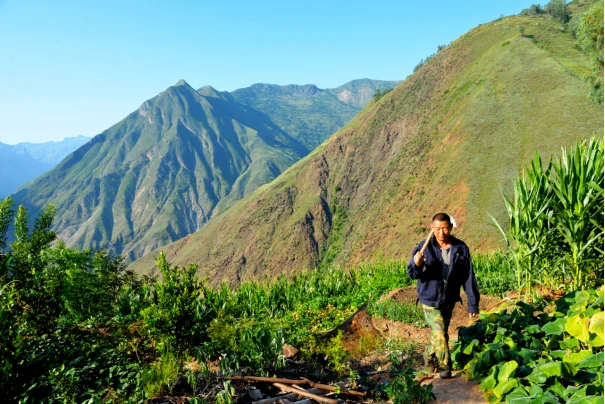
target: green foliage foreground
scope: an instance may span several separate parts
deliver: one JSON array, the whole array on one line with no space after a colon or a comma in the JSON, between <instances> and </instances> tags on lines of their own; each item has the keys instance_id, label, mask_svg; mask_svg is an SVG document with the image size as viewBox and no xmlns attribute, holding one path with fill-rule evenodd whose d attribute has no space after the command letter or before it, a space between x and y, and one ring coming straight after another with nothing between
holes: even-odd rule
<instances>
[{"instance_id":1,"label":"green foliage foreground","mask_svg":"<svg viewBox=\"0 0 605 404\"><path fill-rule=\"evenodd\" d=\"M282 349L284 341L297 346L306 357L321 357L332 349L328 341L318 341L317 335L338 325L371 299L395 288L410 285L405 263L379 263L348 271L335 268L298 274L291 278L281 277L263 285L256 282L245 283L234 289L225 285L213 290L195 276L196 267L181 268L169 265L162 254L157 262L162 276L137 278L126 270L121 258L112 258L106 252L74 251L59 242L52 246L56 236L50 229L55 211L51 207L37 218L32 229L28 228L27 211L21 206L16 213L11 198L0 201L0 245L4 248L0 257L0 394L3 402L138 402L170 391L176 375L185 360L197 359L202 366L209 360L219 360L224 372L243 371L262 375L285 365ZM7 247L6 234L14 217L15 241Z\"/></svg>"},{"instance_id":2,"label":"green foliage foreground","mask_svg":"<svg viewBox=\"0 0 605 404\"><path fill-rule=\"evenodd\" d=\"M486 399L491 403L503 402L519 404L526 403L603 403L603 362L603 288L596 290L573 292L557 300L552 314L545 313L542 308L519 302L513 310L481 315L481 320L470 327L462 328L452 353L455 366L465 369L470 377L481 380L480 387L486 394Z\"/></svg>"}]
</instances>

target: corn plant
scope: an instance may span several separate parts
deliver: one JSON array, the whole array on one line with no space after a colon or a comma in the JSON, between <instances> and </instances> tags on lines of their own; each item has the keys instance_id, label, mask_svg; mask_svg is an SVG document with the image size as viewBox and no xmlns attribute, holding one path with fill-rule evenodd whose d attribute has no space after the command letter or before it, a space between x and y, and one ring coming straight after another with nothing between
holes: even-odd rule
<instances>
[{"instance_id":1,"label":"corn plant","mask_svg":"<svg viewBox=\"0 0 605 404\"><path fill-rule=\"evenodd\" d=\"M569 266L573 290L584 289L588 288L588 271L597 263L603 263L603 207L604 203L603 194L604 169L603 154L603 141L593 138L589 141L576 144L569 152L563 149L561 159L557 159L552 166L554 174L550 182L553 193L551 206L557 231L564 240L563 254L562 259L565 265Z\"/></svg>"},{"instance_id":2,"label":"corn plant","mask_svg":"<svg viewBox=\"0 0 605 404\"><path fill-rule=\"evenodd\" d=\"M512 198L503 197L509 223L508 230L504 230L492 216L494 222L505 238L509 253L514 263L519 293L525 287L528 296L534 283L538 282L550 287L562 287L568 291L595 287L602 274L603 251L601 247L603 243L603 141L594 139L576 144L570 151L563 150L561 158L550 161L547 167L543 168L540 156L536 155L531 164L514 184Z\"/></svg>"},{"instance_id":3,"label":"corn plant","mask_svg":"<svg viewBox=\"0 0 605 404\"><path fill-rule=\"evenodd\" d=\"M548 250L545 246L547 238L551 232L549 205L552 198L548 182L550 164L545 170L542 166L541 156L537 152L530 165L514 184L512 200L503 194L505 207L508 218L509 226L506 232L492 216L492 219L504 237L514 263L517 280L517 287L520 293L524 286L528 296L531 289L534 276L544 268L538 268Z\"/></svg>"}]
</instances>

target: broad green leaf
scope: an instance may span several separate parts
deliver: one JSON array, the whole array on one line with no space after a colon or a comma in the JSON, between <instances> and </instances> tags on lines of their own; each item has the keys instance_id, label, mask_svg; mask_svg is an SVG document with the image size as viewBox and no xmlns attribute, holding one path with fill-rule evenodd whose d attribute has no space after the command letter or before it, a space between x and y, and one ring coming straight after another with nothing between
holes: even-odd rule
<instances>
[{"instance_id":1,"label":"broad green leaf","mask_svg":"<svg viewBox=\"0 0 605 404\"><path fill-rule=\"evenodd\" d=\"M507 402L511 402L509 401L514 398L529 397L528 393L527 392L522 386L517 387L507 394L506 399Z\"/></svg>"},{"instance_id":2,"label":"broad green leaf","mask_svg":"<svg viewBox=\"0 0 605 404\"><path fill-rule=\"evenodd\" d=\"M595 314L591 317L589 329L590 334L591 333L595 335L591 338L590 337L589 345L597 347L604 345L604 312L600 312Z\"/></svg>"},{"instance_id":3,"label":"broad green leaf","mask_svg":"<svg viewBox=\"0 0 605 404\"><path fill-rule=\"evenodd\" d=\"M568 355L568 351L564 350L553 350L548 353L551 357L560 359Z\"/></svg>"},{"instance_id":4,"label":"broad green leaf","mask_svg":"<svg viewBox=\"0 0 605 404\"><path fill-rule=\"evenodd\" d=\"M541 330L547 335L557 334L561 334L565 331L565 327L566 319L564 318L559 318L555 320L548 323L543 326Z\"/></svg>"},{"instance_id":5,"label":"broad green leaf","mask_svg":"<svg viewBox=\"0 0 605 404\"><path fill-rule=\"evenodd\" d=\"M510 395L506 395L506 403L509 404L531 404L533 399L534 398L528 397L521 397L517 396L513 397L510 397Z\"/></svg>"},{"instance_id":6,"label":"broad green leaf","mask_svg":"<svg viewBox=\"0 0 605 404\"><path fill-rule=\"evenodd\" d=\"M515 361L510 361L505 363L504 363L501 367L498 373L498 380L499 382L503 382L507 381L510 377L512 375L513 375L519 364Z\"/></svg>"},{"instance_id":7,"label":"broad green leaf","mask_svg":"<svg viewBox=\"0 0 605 404\"><path fill-rule=\"evenodd\" d=\"M515 379L509 379L509 380L499 383L494 390L494 395L501 398L504 395L513 388L518 386L518 381Z\"/></svg>"},{"instance_id":8,"label":"broad green leaf","mask_svg":"<svg viewBox=\"0 0 605 404\"><path fill-rule=\"evenodd\" d=\"M466 346L462 352L467 355L471 355L474 347L478 346L479 342L478 340L474 340Z\"/></svg>"},{"instance_id":9,"label":"broad green leaf","mask_svg":"<svg viewBox=\"0 0 605 404\"><path fill-rule=\"evenodd\" d=\"M497 403L501 402L501 399L499 397L492 393L488 393L484 395L484 399L489 403Z\"/></svg>"},{"instance_id":10,"label":"broad green leaf","mask_svg":"<svg viewBox=\"0 0 605 404\"><path fill-rule=\"evenodd\" d=\"M524 332L530 334L540 333L541 329L538 325L534 324L535 325L530 325L530 326L525 328Z\"/></svg>"},{"instance_id":11,"label":"broad green leaf","mask_svg":"<svg viewBox=\"0 0 605 404\"><path fill-rule=\"evenodd\" d=\"M541 371L548 377L556 376L561 377L562 375L562 365L561 367L562 362L548 362L550 363L542 364L537 368Z\"/></svg>"},{"instance_id":12,"label":"broad green leaf","mask_svg":"<svg viewBox=\"0 0 605 404\"><path fill-rule=\"evenodd\" d=\"M587 368L598 368L598 367L603 365L604 361L604 354L605 353L601 352L600 353L588 356L578 363L578 368L582 369Z\"/></svg>"},{"instance_id":13,"label":"broad green leaf","mask_svg":"<svg viewBox=\"0 0 605 404\"><path fill-rule=\"evenodd\" d=\"M604 400L604 396L590 396L592 397L587 397L575 399L569 399L571 400L566 403L569 404L603 404Z\"/></svg>"},{"instance_id":14,"label":"broad green leaf","mask_svg":"<svg viewBox=\"0 0 605 404\"><path fill-rule=\"evenodd\" d=\"M539 386L532 386L529 390L530 397L531 396L538 396L542 394L543 394L543 389Z\"/></svg>"},{"instance_id":15,"label":"broad green leaf","mask_svg":"<svg viewBox=\"0 0 605 404\"><path fill-rule=\"evenodd\" d=\"M568 362L574 365L576 365L585 359L591 356L592 352L589 350L582 350L582 351L575 353L570 353L563 357L563 361Z\"/></svg>"},{"instance_id":16,"label":"broad green leaf","mask_svg":"<svg viewBox=\"0 0 605 404\"><path fill-rule=\"evenodd\" d=\"M491 375L483 379L479 385L480 389L485 392L488 392L494 389L497 383L496 379Z\"/></svg>"},{"instance_id":17,"label":"broad green leaf","mask_svg":"<svg viewBox=\"0 0 605 404\"><path fill-rule=\"evenodd\" d=\"M542 384L546 382L547 378L547 376L540 369L536 368L534 368L534 369L530 375L526 377L526 381L527 380L535 384Z\"/></svg>"},{"instance_id":18,"label":"broad green leaf","mask_svg":"<svg viewBox=\"0 0 605 404\"><path fill-rule=\"evenodd\" d=\"M577 291L576 294L575 299L575 303L570 306L569 309L569 314L574 313L580 312L585 310L588 304L588 301L590 297L589 293L586 291Z\"/></svg>"},{"instance_id":19,"label":"broad green leaf","mask_svg":"<svg viewBox=\"0 0 605 404\"><path fill-rule=\"evenodd\" d=\"M488 314L484 313L480 313L480 318L483 322L488 324L490 323L494 323L498 322L499 318L499 315L496 313L490 313Z\"/></svg>"},{"instance_id":20,"label":"broad green leaf","mask_svg":"<svg viewBox=\"0 0 605 404\"><path fill-rule=\"evenodd\" d=\"M565 387L557 380L556 380L554 384L550 387L547 389L551 392L566 401L568 397L566 393Z\"/></svg>"},{"instance_id":21,"label":"broad green leaf","mask_svg":"<svg viewBox=\"0 0 605 404\"><path fill-rule=\"evenodd\" d=\"M559 342L560 348L563 349L569 349L573 350L579 348L579 340L575 338L570 338Z\"/></svg>"},{"instance_id":22,"label":"broad green leaf","mask_svg":"<svg viewBox=\"0 0 605 404\"><path fill-rule=\"evenodd\" d=\"M583 318L581 313L568 317L565 325L565 329L569 334L583 342L588 342L589 338L589 334L588 325L590 318Z\"/></svg>"},{"instance_id":23,"label":"broad green leaf","mask_svg":"<svg viewBox=\"0 0 605 404\"><path fill-rule=\"evenodd\" d=\"M577 368L573 365L571 363L565 362L554 361L543 364L538 367L540 371L541 371L548 377L556 376L561 377L570 377L574 376L577 372Z\"/></svg>"},{"instance_id":24,"label":"broad green leaf","mask_svg":"<svg viewBox=\"0 0 605 404\"><path fill-rule=\"evenodd\" d=\"M524 364L528 364L538 353L538 351L532 350L525 348L523 348L518 352L520 357L524 359L523 360Z\"/></svg>"}]
</instances>

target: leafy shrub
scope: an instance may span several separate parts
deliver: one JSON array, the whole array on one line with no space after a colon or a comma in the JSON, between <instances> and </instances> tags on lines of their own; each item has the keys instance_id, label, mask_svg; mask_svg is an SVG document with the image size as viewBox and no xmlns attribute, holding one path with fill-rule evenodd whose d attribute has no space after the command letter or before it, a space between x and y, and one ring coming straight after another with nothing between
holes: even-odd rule
<instances>
[{"instance_id":1,"label":"leafy shrub","mask_svg":"<svg viewBox=\"0 0 605 404\"><path fill-rule=\"evenodd\" d=\"M328 362L328 367L337 372L341 373L349 369L349 361L350 354L344 345L343 340L343 334L342 330L338 330L337 335L331 338L326 346L323 351L325 355L325 358Z\"/></svg>"},{"instance_id":2,"label":"leafy shrub","mask_svg":"<svg viewBox=\"0 0 605 404\"><path fill-rule=\"evenodd\" d=\"M383 390L389 399L391 401L395 404L421 404L426 403L435 396L432 392L433 385L429 384L425 387L421 386L414 378L414 372L412 369L405 367L405 368L397 372L396 376L385 385Z\"/></svg>"},{"instance_id":3,"label":"leafy shrub","mask_svg":"<svg viewBox=\"0 0 605 404\"><path fill-rule=\"evenodd\" d=\"M195 274L197 267L192 264L187 268L175 266L168 264L162 251L156 262L163 279L154 285L154 292L153 299L155 303L142 311L142 316L144 320L145 328L153 339L158 343L158 347L162 351L169 349L178 352L188 352L196 345L204 341L205 337L205 328L210 320L209 309L201 298L205 289Z\"/></svg>"},{"instance_id":4,"label":"leafy shrub","mask_svg":"<svg viewBox=\"0 0 605 404\"><path fill-rule=\"evenodd\" d=\"M539 4L532 4L531 6L521 11L520 15L537 15L545 13L545 12L541 5Z\"/></svg>"},{"instance_id":5,"label":"leafy shrub","mask_svg":"<svg viewBox=\"0 0 605 404\"><path fill-rule=\"evenodd\" d=\"M556 309L552 315L541 312L539 308L521 302L509 313L505 312L481 314L481 320L471 326L460 330L458 340L452 350L454 365L465 370L470 377L481 380L480 387L486 394L487 402L501 402L529 403L539 399L551 403L580 401L592 395L592 401L581 402L602 402L603 397L595 397L603 392L603 288L597 290L573 292L556 301Z\"/></svg>"}]
</instances>

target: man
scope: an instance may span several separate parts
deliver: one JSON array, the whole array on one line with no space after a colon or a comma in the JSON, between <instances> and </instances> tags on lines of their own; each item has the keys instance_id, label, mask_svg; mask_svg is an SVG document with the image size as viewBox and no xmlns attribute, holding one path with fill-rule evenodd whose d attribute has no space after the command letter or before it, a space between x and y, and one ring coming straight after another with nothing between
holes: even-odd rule
<instances>
[{"instance_id":1,"label":"man","mask_svg":"<svg viewBox=\"0 0 605 404\"><path fill-rule=\"evenodd\" d=\"M465 243L451 235L452 223L450 217L444 213L438 213L433 217L431 226L434 233L424 253L420 252L425 243L424 241L414 248L408 267L408 274L413 279L417 279L417 287L418 299L422 305L427 323L431 328L431 337L425 353L425 363L428 368L439 368L439 374L441 378L451 378L451 361L449 349L448 327L456 301L462 302L460 295L460 287L463 287L468 298L468 308L469 316L473 318L478 315L480 297L471 262L469 250Z\"/></svg>"}]
</instances>

